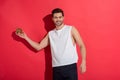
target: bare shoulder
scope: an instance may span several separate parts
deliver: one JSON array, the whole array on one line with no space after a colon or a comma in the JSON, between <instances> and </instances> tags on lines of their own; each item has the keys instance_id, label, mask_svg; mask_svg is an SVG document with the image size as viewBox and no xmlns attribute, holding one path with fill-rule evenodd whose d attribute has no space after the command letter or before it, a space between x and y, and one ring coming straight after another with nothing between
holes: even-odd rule
<instances>
[{"instance_id":1,"label":"bare shoulder","mask_svg":"<svg viewBox=\"0 0 120 80\"><path fill-rule=\"evenodd\" d=\"M49 33L47 33L44 37L44 39L48 39L49 37Z\"/></svg>"},{"instance_id":2,"label":"bare shoulder","mask_svg":"<svg viewBox=\"0 0 120 80\"><path fill-rule=\"evenodd\" d=\"M82 37L81 37L79 32L77 28L73 26L71 31L73 32L71 32L73 37L78 44L79 46L84 45L83 40L82 42Z\"/></svg>"},{"instance_id":3,"label":"bare shoulder","mask_svg":"<svg viewBox=\"0 0 120 80\"><path fill-rule=\"evenodd\" d=\"M71 29L72 35L78 35L79 33L78 29L74 26L72 26L72 31Z\"/></svg>"}]
</instances>

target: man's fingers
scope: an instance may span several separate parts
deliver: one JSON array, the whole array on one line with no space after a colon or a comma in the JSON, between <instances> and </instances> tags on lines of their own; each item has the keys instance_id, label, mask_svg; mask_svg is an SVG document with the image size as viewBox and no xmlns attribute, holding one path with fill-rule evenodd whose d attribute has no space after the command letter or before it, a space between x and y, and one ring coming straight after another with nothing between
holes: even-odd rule
<instances>
[{"instance_id":1,"label":"man's fingers","mask_svg":"<svg viewBox=\"0 0 120 80\"><path fill-rule=\"evenodd\" d=\"M86 71L86 66L85 66L81 64L80 69L81 74L85 73Z\"/></svg>"}]
</instances>

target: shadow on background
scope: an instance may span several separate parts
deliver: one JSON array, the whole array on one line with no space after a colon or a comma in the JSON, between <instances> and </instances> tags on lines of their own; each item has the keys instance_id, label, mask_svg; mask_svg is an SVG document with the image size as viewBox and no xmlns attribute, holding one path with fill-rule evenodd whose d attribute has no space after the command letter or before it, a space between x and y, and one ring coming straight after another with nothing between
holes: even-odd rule
<instances>
[{"instance_id":1,"label":"shadow on background","mask_svg":"<svg viewBox=\"0 0 120 80\"><path fill-rule=\"evenodd\" d=\"M13 31L12 34L13 39L17 41L21 42L31 50L36 53L37 53L37 50L36 50L31 46L30 45L27 41L19 37L15 34L15 31Z\"/></svg>"},{"instance_id":2,"label":"shadow on background","mask_svg":"<svg viewBox=\"0 0 120 80\"><path fill-rule=\"evenodd\" d=\"M50 45L44 49L45 53L45 74L44 79L47 80L52 80L52 60L51 56ZM53 29L55 28L54 24L52 20L52 16L53 15L50 14L46 15L43 19L44 23L44 27L46 30L48 32Z\"/></svg>"},{"instance_id":3,"label":"shadow on background","mask_svg":"<svg viewBox=\"0 0 120 80\"><path fill-rule=\"evenodd\" d=\"M51 56L50 45L48 46L44 49L45 55L45 70L44 79L47 80L52 80L52 60ZM53 15L50 14L46 15L43 19L44 23L44 27L47 32L48 32L53 29L55 28L54 24L52 20L52 16ZM15 31L13 31L12 34L13 39L17 41L20 41L21 42L31 50L36 53L38 52L32 47L30 45L27 41L23 39L18 37L15 33Z\"/></svg>"},{"instance_id":4,"label":"shadow on background","mask_svg":"<svg viewBox=\"0 0 120 80\"><path fill-rule=\"evenodd\" d=\"M6 1L7 0L0 0L0 6L4 5Z\"/></svg>"}]
</instances>

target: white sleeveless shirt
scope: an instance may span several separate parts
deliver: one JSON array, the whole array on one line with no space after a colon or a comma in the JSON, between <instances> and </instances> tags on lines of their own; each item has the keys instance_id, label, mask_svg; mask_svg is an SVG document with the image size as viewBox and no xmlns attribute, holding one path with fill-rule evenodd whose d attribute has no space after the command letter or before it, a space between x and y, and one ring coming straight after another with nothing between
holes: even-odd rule
<instances>
[{"instance_id":1,"label":"white sleeveless shirt","mask_svg":"<svg viewBox=\"0 0 120 80\"><path fill-rule=\"evenodd\" d=\"M77 63L78 59L78 57L76 49L76 45L73 45L71 33L72 26L66 25L64 25L64 27L62 29L58 30L55 29L50 31L48 34L49 34L50 43L52 58L52 67L62 66L67 65L74 63Z\"/></svg>"}]
</instances>

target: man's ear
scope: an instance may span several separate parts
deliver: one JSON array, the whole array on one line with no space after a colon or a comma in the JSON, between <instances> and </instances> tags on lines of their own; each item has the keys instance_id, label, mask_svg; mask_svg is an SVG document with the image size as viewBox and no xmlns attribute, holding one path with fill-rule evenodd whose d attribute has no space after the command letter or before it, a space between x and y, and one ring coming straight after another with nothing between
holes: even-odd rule
<instances>
[{"instance_id":1,"label":"man's ear","mask_svg":"<svg viewBox=\"0 0 120 80\"><path fill-rule=\"evenodd\" d=\"M63 18L64 20L64 15Z\"/></svg>"}]
</instances>

